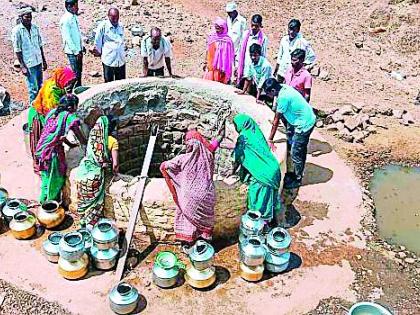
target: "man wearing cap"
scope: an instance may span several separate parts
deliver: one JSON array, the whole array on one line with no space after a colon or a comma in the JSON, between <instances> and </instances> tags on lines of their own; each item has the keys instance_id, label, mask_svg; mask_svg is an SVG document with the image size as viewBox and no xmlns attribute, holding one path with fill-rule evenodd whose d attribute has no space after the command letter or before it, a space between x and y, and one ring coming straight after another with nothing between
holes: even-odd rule
<instances>
[{"instance_id":1,"label":"man wearing cap","mask_svg":"<svg viewBox=\"0 0 420 315\"><path fill-rule=\"evenodd\" d=\"M124 32L124 28L119 22L119 10L116 8L111 8L108 12L108 19L100 23L96 31L95 42L95 46L91 52L96 56L101 56L103 66L104 78L105 82L109 82L126 78L125 55Z\"/></svg>"},{"instance_id":2,"label":"man wearing cap","mask_svg":"<svg viewBox=\"0 0 420 315\"><path fill-rule=\"evenodd\" d=\"M237 9L237 4L234 2L229 2L226 6L226 11L228 15L227 21L228 29L228 34L231 38L234 44L235 56L235 64L234 62L235 72L237 70L240 51L241 48L242 38L247 28L247 23L245 18L238 13Z\"/></svg>"},{"instance_id":3,"label":"man wearing cap","mask_svg":"<svg viewBox=\"0 0 420 315\"><path fill-rule=\"evenodd\" d=\"M35 99L41 87L43 79L42 71L48 69L43 50L43 43L39 28L37 25L32 24L32 8L28 6L22 8L18 11L19 19L19 23L13 28L12 35L13 48L19 61L22 73L25 75L28 88L29 102L30 104Z\"/></svg>"},{"instance_id":4,"label":"man wearing cap","mask_svg":"<svg viewBox=\"0 0 420 315\"><path fill-rule=\"evenodd\" d=\"M145 77L150 76L164 76L164 67L166 63L166 65L169 75L173 76L171 64L172 52L172 47L168 39L161 35L161 30L156 27L151 30L150 35L145 37L142 41L141 46L141 55L143 58L143 73Z\"/></svg>"},{"instance_id":5,"label":"man wearing cap","mask_svg":"<svg viewBox=\"0 0 420 315\"><path fill-rule=\"evenodd\" d=\"M287 71L291 65L291 53L296 49L301 49L305 51L305 57L304 64L306 68L311 68L316 61L316 57L314 52L309 42L304 38L300 32L301 25L300 21L296 19L292 19L288 25L288 35L286 35L281 39L277 59L277 64L274 73L274 77L278 76L279 80L283 82Z\"/></svg>"},{"instance_id":6,"label":"man wearing cap","mask_svg":"<svg viewBox=\"0 0 420 315\"><path fill-rule=\"evenodd\" d=\"M75 85L76 87L81 85L82 72L83 62L83 54L85 50L82 43L82 37L77 17L78 11L78 0L65 0L65 6L66 12L60 20L60 28L61 32L64 51L67 56L69 60L70 65L72 69L76 74L77 80Z\"/></svg>"}]
</instances>

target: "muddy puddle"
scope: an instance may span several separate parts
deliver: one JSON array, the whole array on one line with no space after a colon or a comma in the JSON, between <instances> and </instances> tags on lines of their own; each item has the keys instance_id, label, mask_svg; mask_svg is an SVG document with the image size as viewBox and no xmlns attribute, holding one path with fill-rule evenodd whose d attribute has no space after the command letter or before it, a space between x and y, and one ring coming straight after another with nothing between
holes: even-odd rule
<instances>
[{"instance_id":1,"label":"muddy puddle","mask_svg":"<svg viewBox=\"0 0 420 315\"><path fill-rule=\"evenodd\" d=\"M399 166L395 165L389 165L381 169L375 170L373 177L370 184L370 188L376 207L376 218L380 236L388 242L392 244L404 245L408 249L420 254L420 168Z\"/></svg>"}]
</instances>

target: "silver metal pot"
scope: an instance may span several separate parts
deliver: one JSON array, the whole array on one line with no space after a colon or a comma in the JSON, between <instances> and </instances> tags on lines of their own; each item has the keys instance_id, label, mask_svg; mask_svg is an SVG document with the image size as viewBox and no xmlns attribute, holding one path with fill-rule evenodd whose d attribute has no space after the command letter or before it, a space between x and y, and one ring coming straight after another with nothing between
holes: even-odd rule
<instances>
[{"instance_id":1,"label":"silver metal pot","mask_svg":"<svg viewBox=\"0 0 420 315\"><path fill-rule=\"evenodd\" d=\"M267 270L274 273L280 273L284 271L288 268L290 259L290 254L289 252L278 255L277 255L270 251L267 251L267 253L265 259L265 266L266 270Z\"/></svg>"},{"instance_id":2,"label":"silver metal pot","mask_svg":"<svg viewBox=\"0 0 420 315\"><path fill-rule=\"evenodd\" d=\"M246 240L243 246L240 246L240 261L244 263L245 265L250 266L255 266L262 265L264 262L266 251L265 247L261 240L258 236L252 236L247 240Z\"/></svg>"},{"instance_id":3,"label":"silver metal pot","mask_svg":"<svg viewBox=\"0 0 420 315\"><path fill-rule=\"evenodd\" d=\"M169 251L163 251L158 253L155 259L153 270L153 282L158 286L162 288L168 288L173 286L176 284L180 269L186 267L183 263L179 261L175 254Z\"/></svg>"},{"instance_id":4,"label":"silver metal pot","mask_svg":"<svg viewBox=\"0 0 420 315\"><path fill-rule=\"evenodd\" d=\"M23 205L21 201L17 199L11 199L6 201L2 209L2 212L4 217L8 224L9 223L12 221L12 220L15 214L21 211L22 211L21 206Z\"/></svg>"},{"instance_id":5,"label":"silver metal pot","mask_svg":"<svg viewBox=\"0 0 420 315\"><path fill-rule=\"evenodd\" d=\"M64 236L59 232L54 232L49 235L46 241L43 242L43 250L45 257L46 255L47 260L53 263L57 263L59 259L59 243L61 239Z\"/></svg>"},{"instance_id":6,"label":"silver metal pot","mask_svg":"<svg viewBox=\"0 0 420 315\"><path fill-rule=\"evenodd\" d=\"M108 295L109 297L110 306L113 312L117 314L129 314L133 312L136 308L139 298L139 294L136 288L129 284L124 282L119 283L119 284L112 288Z\"/></svg>"},{"instance_id":7,"label":"silver metal pot","mask_svg":"<svg viewBox=\"0 0 420 315\"><path fill-rule=\"evenodd\" d=\"M93 245L90 250L91 255L93 263L96 269L103 270L109 270L113 268L114 268L117 262L119 252L118 249L112 248L104 250L99 249L99 248L94 245Z\"/></svg>"},{"instance_id":8,"label":"silver metal pot","mask_svg":"<svg viewBox=\"0 0 420 315\"><path fill-rule=\"evenodd\" d=\"M86 229L85 228L81 228L76 231L78 232L83 236L83 240L85 248L85 252L90 254L90 249L93 243L92 236L90 232Z\"/></svg>"},{"instance_id":9,"label":"silver metal pot","mask_svg":"<svg viewBox=\"0 0 420 315\"><path fill-rule=\"evenodd\" d=\"M7 201L8 195L8 193L6 189L2 187L0 187L0 210L2 210Z\"/></svg>"},{"instance_id":10,"label":"silver metal pot","mask_svg":"<svg viewBox=\"0 0 420 315\"><path fill-rule=\"evenodd\" d=\"M210 268L212 266L214 258L214 253L215 253L214 249L211 245L206 242L202 240L198 240L190 250L189 255L190 260L195 269L200 271L203 270Z\"/></svg>"},{"instance_id":11,"label":"silver metal pot","mask_svg":"<svg viewBox=\"0 0 420 315\"><path fill-rule=\"evenodd\" d=\"M244 236L260 235L262 232L265 224L260 212L258 211L252 210L248 210L241 218L240 231L243 235Z\"/></svg>"},{"instance_id":12,"label":"silver metal pot","mask_svg":"<svg viewBox=\"0 0 420 315\"><path fill-rule=\"evenodd\" d=\"M280 227L276 227L271 230L267 236L266 240L267 242L267 247L269 251L276 254L276 255L280 255L289 251L289 248L291 244L292 239L289 233L286 229Z\"/></svg>"},{"instance_id":13,"label":"silver metal pot","mask_svg":"<svg viewBox=\"0 0 420 315\"><path fill-rule=\"evenodd\" d=\"M59 255L64 259L70 261L77 261L83 256L84 252L84 246L83 237L81 233L75 232L71 232L64 235L61 239L59 243Z\"/></svg>"},{"instance_id":14,"label":"silver metal pot","mask_svg":"<svg viewBox=\"0 0 420 315\"><path fill-rule=\"evenodd\" d=\"M105 218L101 218L95 225L91 233L94 245L99 249L102 250L110 249L116 247L118 244L118 230L115 226L114 222Z\"/></svg>"}]
</instances>

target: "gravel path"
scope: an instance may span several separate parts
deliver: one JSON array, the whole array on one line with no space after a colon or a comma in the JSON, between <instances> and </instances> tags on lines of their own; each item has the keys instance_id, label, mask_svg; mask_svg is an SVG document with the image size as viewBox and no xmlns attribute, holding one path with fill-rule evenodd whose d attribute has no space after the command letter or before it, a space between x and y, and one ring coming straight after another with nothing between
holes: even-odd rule
<instances>
[{"instance_id":1,"label":"gravel path","mask_svg":"<svg viewBox=\"0 0 420 315\"><path fill-rule=\"evenodd\" d=\"M20 289L3 280L0 279L0 315L22 315L31 314L44 315L70 315L71 313L64 309L57 303L51 303L40 297Z\"/></svg>"}]
</instances>

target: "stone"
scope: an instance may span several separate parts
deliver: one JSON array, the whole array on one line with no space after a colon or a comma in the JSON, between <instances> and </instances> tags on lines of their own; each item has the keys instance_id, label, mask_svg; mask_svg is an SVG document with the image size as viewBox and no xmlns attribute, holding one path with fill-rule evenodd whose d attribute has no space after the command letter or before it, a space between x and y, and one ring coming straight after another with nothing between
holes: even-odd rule
<instances>
[{"instance_id":1,"label":"stone","mask_svg":"<svg viewBox=\"0 0 420 315\"><path fill-rule=\"evenodd\" d=\"M403 259L407 257L406 253L402 251L400 252L397 253L397 254L399 258Z\"/></svg>"},{"instance_id":2,"label":"stone","mask_svg":"<svg viewBox=\"0 0 420 315\"><path fill-rule=\"evenodd\" d=\"M140 46L141 44L141 37L139 36L133 36L131 42L133 46Z\"/></svg>"},{"instance_id":3,"label":"stone","mask_svg":"<svg viewBox=\"0 0 420 315\"><path fill-rule=\"evenodd\" d=\"M393 109L392 112L392 116L398 119L401 119L405 111L397 109Z\"/></svg>"},{"instance_id":4,"label":"stone","mask_svg":"<svg viewBox=\"0 0 420 315\"><path fill-rule=\"evenodd\" d=\"M316 123L316 127L318 128L322 128L324 126L324 122L321 120L317 120Z\"/></svg>"},{"instance_id":5,"label":"stone","mask_svg":"<svg viewBox=\"0 0 420 315\"><path fill-rule=\"evenodd\" d=\"M178 144L182 144L183 140L183 137L184 133L182 132L180 132L176 131L178 132L173 132L173 141Z\"/></svg>"},{"instance_id":6,"label":"stone","mask_svg":"<svg viewBox=\"0 0 420 315\"><path fill-rule=\"evenodd\" d=\"M339 131L339 132L343 130L345 128L344 123L340 122L337 122L337 123L329 125L326 129L328 131Z\"/></svg>"},{"instance_id":7,"label":"stone","mask_svg":"<svg viewBox=\"0 0 420 315\"><path fill-rule=\"evenodd\" d=\"M404 125L408 126L410 124L414 124L414 118L411 114L407 112L408 113L403 114L402 117L402 118L400 122Z\"/></svg>"},{"instance_id":8,"label":"stone","mask_svg":"<svg viewBox=\"0 0 420 315\"><path fill-rule=\"evenodd\" d=\"M366 130L367 131L371 134L376 134L377 132L377 128L374 126L371 125L367 127Z\"/></svg>"},{"instance_id":9,"label":"stone","mask_svg":"<svg viewBox=\"0 0 420 315\"><path fill-rule=\"evenodd\" d=\"M358 127L360 126L360 122L357 116L347 116L344 121L344 125L349 131L353 131Z\"/></svg>"},{"instance_id":10,"label":"stone","mask_svg":"<svg viewBox=\"0 0 420 315\"><path fill-rule=\"evenodd\" d=\"M410 258L406 258L404 261L409 264L414 264L416 260L414 258L408 257Z\"/></svg>"},{"instance_id":11,"label":"stone","mask_svg":"<svg viewBox=\"0 0 420 315\"><path fill-rule=\"evenodd\" d=\"M310 70L311 75L315 77L318 77L320 75L321 69L319 65L314 65Z\"/></svg>"},{"instance_id":12,"label":"stone","mask_svg":"<svg viewBox=\"0 0 420 315\"><path fill-rule=\"evenodd\" d=\"M392 109L390 108L381 108L380 110L379 108L379 112L381 115L388 116L392 116L393 112L392 114Z\"/></svg>"},{"instance_id":13,"label":"stone","mask_svg":"<svg viewBox=\"0 0 420 315\"><path fill-rule=\"evenodd\" d=\"M94 77L100 77L100 73L97 71L90 71L89 74L89 76Z\"/></svg>"},{"instance_id":14,"label":"stone","mask_svg":"<svg viewBox=\"0 0 420 315\"><path fill-rule=\"evenodd\" d=\"M342 113L339 111L336 112L332 115L330 116L332 120L334 123L342 121L341 122L345 121L344 120L344 117Z\"/></svg>"},{"instance_id":15,"label":"stone","mask_svg":"<svg viewBox=\"0 0 420 315\"><path fill-rule=\"evenodd\" d=\"M131 29L131 31L130 29L132 35L135 36L140 36L140 37L144 36L145 33L143 27L139 25L134 25Z\"/></svg>"},{"instance_id":16,"label":"stone","mask_svg":"<svg viewBox=\"0 0 420 315\"><path fill-rule=\"evenodd\" d=\"M354 132L353 131L352 135L354 138L354 142L358 143L362 143L363 141L367 136L367 134L361 131L358 130Z\"/></svg>"},{"instance_id":17,"label":"stone","mask_svg":"<svg viewBox=\"0 0 420 315\"><path fill-rule=\"evenodd\" d=\"M20 68L20 64L18 60L16 60L18 59L14 60L14 62L13 66L16 68Z\"/></svg>"},{"instance_id":18,"label":"stone","mask_svg":"<svg viewBox=\"0 0 420 315\"><path fill-rule=\"evenodd\" d=\"M356 103L352 103L352 105L354 112L358 113L361 112L364 107L364 103L362 102L354 102Z\"/></svg>"},{"instance_id":19,"label":"stone","mask_svg":"<svg viewBox=\"0 0 420 315\"><path fill-rule=\"evenodd\" d=\"M391 71L390 75L391 77L392 78L397 80L400 81L404 80L406 77L406 75L400 72L396 71Z\"/></svg>"},{"instance_id":20,"label":"stone","mask_svg":"<svg viewBox=\"0 0 420 315\"><path fill-rule=\"evenodd\" d=\"M350 115L354 113L354 110L352 105L345 105L341 107L340 107L338 111L341 115Z\"/></svg>"},{"instance_id":21,"label":"stone","mask_svg":"<svg viewBox=\"0 0 420 315\"><path fill-rule=\"evenodd\" d=\"M324 81L328 81L330 80L330 76L328 71L324 70L321 70L319 74L319 78Z\"/></svg>"},{"instance_id":22,"label":"stone","mask_svg":"<svg viewBox=\"0 0 420 315\"><path fill-rule=\"evenodd\" d=\"M354 137L353 134L351 134L348 130L344 128L344 129L341 130L338 135L340 139L341 139L347 142L351 142L350 143L354 141Z\"/></svg>"}]
</instances>

